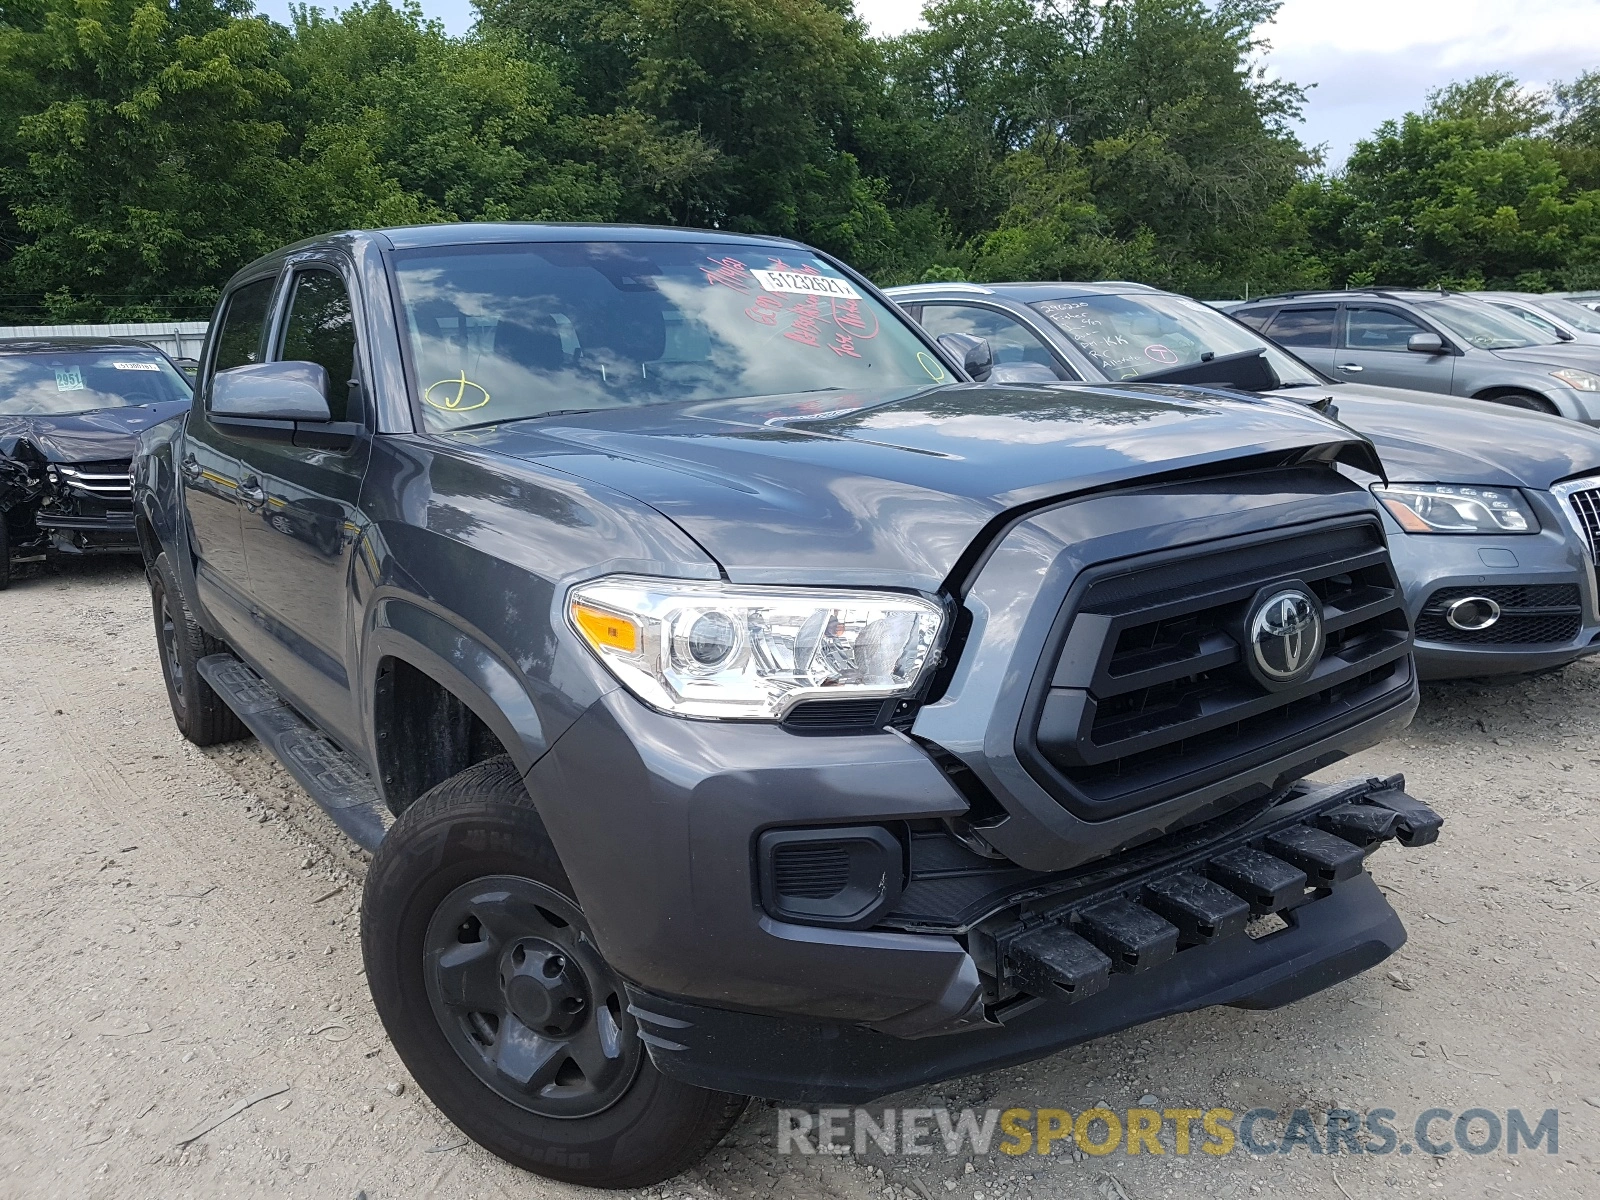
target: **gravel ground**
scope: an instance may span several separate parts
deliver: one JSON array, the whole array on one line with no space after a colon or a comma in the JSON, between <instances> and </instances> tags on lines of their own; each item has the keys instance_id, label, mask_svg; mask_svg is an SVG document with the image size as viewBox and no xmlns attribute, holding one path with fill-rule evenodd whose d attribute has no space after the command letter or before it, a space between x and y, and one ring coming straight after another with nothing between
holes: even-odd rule
<instances>
[{"instance_id":1,"label":"gravel ground","mask_svg":"<svg viewBox=\"0 0 1600 1200\"><path fill-rule=\"evenodd\" d=\"M581 1192L524 1175L468 1143L411 1084L387 1042L365 991L355 918L365 861L254 742L201 752L175 733L160 682L142 577L134 564L107 561L28 575L0 596L0 762L3 1019L0 1023L0 1197L563 1196ZM658 1199L767 1196L890 1200L1310 1196L1588 1197L1600 1194L1600 1057L1592 999L1600 989L1600 861L1592 817L1600 787L1600 666L1582 663L1554 676L1508 684L1431 686L1409 732L1328 774L1406 773L1412 790L1448 814L1444 840L1424 852L1385 847L1372 866L1411 930L1411 943L1381 968L1278 1012L1210 1011L1167 1020L1035 1063L889 1099L902 1107L1154 1107L1396 1110L1402 1135L1424 1108L1559 1111L1560 1153L1351 1156L1204 1154L1087 1157L1060 1145L1053 1156L806 1157L775 1154L776 1110L758 1103L700 1168L648 1194Z\"/></svg>"}]
</instances>

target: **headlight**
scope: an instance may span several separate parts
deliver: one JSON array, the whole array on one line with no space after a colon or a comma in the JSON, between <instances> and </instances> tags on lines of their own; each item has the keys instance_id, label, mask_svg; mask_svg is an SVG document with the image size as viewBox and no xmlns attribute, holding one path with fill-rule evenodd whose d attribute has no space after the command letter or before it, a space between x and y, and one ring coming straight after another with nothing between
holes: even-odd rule
<instances>
[{"instance_id":1,"label":"headlight","mask_svg":"<svg viewBox=\"0 0 1600 1200\"><path fill-rule=\"evenodd\" d=\"M1600 376L1587 371L1571 368L1563 368L1551 372L1551 375L1577 390L1592 392L1600 392Z\"/></svg>"},{"instance_id":2,"label":"headlight","mask_svg":"<svg viewBox=\"0 0 1600 1200\"><path fill-rule=\"evenodd\" d=\"M683 716L778 720L797 703L809 699L885 698L912 691L932 658L944 620L941 606L919 597L882 592L773 588L632 577L614 577L579 586L570 595L568 609L573 627L631 693L655 707Z\"/></svg>"},{"instance_id":3,"label":"headlight","mask_svg":"<svg viewBox=\"0 0 1600 1200\"><path fill-rule=\"evenodd\" d=\"M1438 484L1398 484L1394 485L1373 485L1372 490L1403 529L1411 533L1462 533L1493 534L1538 532L1538 521L1522 496L1514 489Z\"/></svg>"}]
</instances>

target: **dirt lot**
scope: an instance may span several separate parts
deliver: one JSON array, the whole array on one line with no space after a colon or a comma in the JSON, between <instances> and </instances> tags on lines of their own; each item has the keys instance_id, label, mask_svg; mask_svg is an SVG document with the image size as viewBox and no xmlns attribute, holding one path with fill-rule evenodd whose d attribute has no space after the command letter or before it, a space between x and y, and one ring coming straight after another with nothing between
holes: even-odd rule
<instances>
[{"instance_id":1,"label":"dirt lot","mask_svg":"<svg viewBox=\"0 0 1600 1200\"><path fill-rule=\"evenodd\" d=\"M510 1169L463 1139L410 1083L387 1043L366 994L355 926L363 859L255 743L201 752L177 737L159 680L142 577L132 564L103 563L26 576L0 597L0 767L0 895L4 1017L0 1021L0 1197L535 1196L578 1194ZM1431 687L1409 735L1340 766L1350 775L1405 771L1413 790L1449 815L1444 841L1430 851L1381 850L1373 867L1411 929L1411 944L1382 968L1276 1013L1207 1012L1165 1021L1029 1066L951 1083L889 1101L904 1106L1155 1107L1393 1108L1402 1134L1424 1108L1559 1111L1560 1153L1349 1156L1160 1155L1087 1157L1060 1146L1053 1157L804 1158L774 1154L775 1109L758 1103L700 1170L653 1191L653 1198L840 1196L854 1200L1023 1200L1030 1197L1321 1196L1351 1200L1408 1195L1575 1197L1600 1196L1600 1056L1593 999L1600 991L1600 854L1593 817L1600 788L1600 668L1583 663L1559 675L1510 685ZM264 1091L274 1093L205 1133L206 1125Z\"/></svg>"}]
</instances>

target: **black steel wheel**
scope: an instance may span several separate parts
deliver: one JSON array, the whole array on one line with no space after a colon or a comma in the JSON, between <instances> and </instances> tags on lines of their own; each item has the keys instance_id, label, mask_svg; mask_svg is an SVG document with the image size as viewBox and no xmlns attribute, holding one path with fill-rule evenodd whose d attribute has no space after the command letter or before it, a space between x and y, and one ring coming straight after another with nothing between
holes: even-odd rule
<instances>
[{"instance_id":1,"label":"black steel wheel","mask_svg":"<svg viewBox=\"0 0 1600 1200\"><path fill-rule=\"evenodd\" d=\"M398 1055L434 1104L468 1136L505 1160L546 1177L597 1187L647 1187L686 1170L720 1140L745 1106L745 1098L691 1086L661 1074L641 1043L619 980L606 963L532 800L510 758L502 755L474 765L423 795L404 810L374 855L363 892L362 949L374 1003Z\"/></svg>"},{"instance_id":2,"label":"black steel wheel","mask_svg":"<svg viewBox=\"0 0 1600 1200\"><path fill-rule=\"evenodd\" d=\"M436 909L423 940L428 997L449 1043L468 1068L498 1096L534 1114L557 1118L585 1118L612 1106L631 1082L645 1056L619 983L600 955L576 905L547 885L518 876L487 876L456 887Z\"/></svg>"},{"instance_id":3,"label":"black steel wheel","mask_svg":"<svg viewBox=\"0 0 1600 1200\"><path fill-rule=\"evenodd\" d=\"M225 644L205 633L191 617L169 560L164 552L149 566L148 573L159 660L174 719L181 733L194 744L206 746L244 738L250 733L238 717L201 677L196 666L200 658L227 650Z\"/></svg>"}]
</instances>

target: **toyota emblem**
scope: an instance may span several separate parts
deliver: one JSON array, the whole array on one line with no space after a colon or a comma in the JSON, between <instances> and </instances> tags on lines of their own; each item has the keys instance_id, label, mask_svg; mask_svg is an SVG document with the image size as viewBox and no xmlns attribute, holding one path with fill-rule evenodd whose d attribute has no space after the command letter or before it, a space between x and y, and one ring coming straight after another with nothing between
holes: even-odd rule
<instances>
[{"instance_id":1,"label":"toyota emblem","mask_svg":"<svg viewBox=\"0 0 1600 1200\"><path fill-rule=\"evenodd\" d=\"M1270 685L1282 686L1301 682L1312 673L1321 657L1323 646L1323 629L1321 607L1316 597L1302 587L1294 586L1274 591L1258 602L1247 620L1246 628L1252 665L1260 677Z\"/></svg>"}]
</instances>

